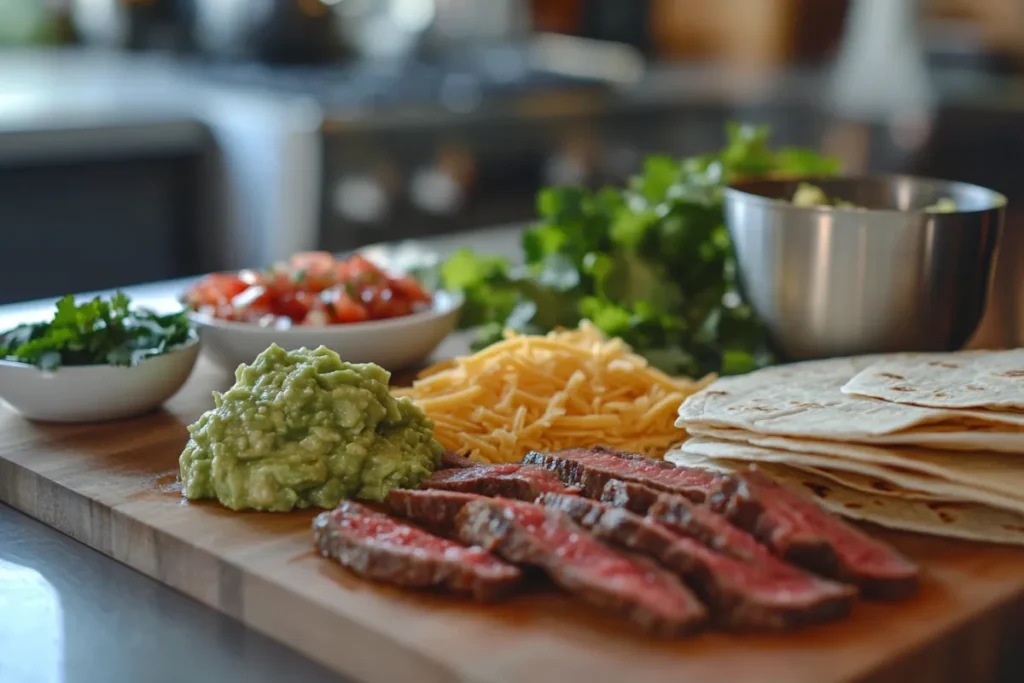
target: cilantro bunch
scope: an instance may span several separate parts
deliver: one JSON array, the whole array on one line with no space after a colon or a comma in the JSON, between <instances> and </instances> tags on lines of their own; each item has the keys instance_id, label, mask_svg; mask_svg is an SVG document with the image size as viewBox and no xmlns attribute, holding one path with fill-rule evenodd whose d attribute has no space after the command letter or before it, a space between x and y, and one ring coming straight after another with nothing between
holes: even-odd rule
<instances>
[{"instance_id":1,"label":"cilantro bunch","mask_svg":"<svg viewBox=\"0 0 1024 683\"><path fill-rule=\"evenodd\" d=\"M22 325L0 334L0 359L24 362L46 370L56 369L62 365L92 365L105 364L121 366L134 365L149 357L159 355L194 339L195 335L185 312L163 315L144 309L131 309L129 297L119 291L107 301L99 297L78 305L70 294L57 302L54 318L50 322Z\"/></svg>"},{"instance_id":2,"label":"cilantro bunch","mask_svg":"<svg viewBox=\"0 0 1024 683\"><path fill-rule=\"evenodd\" d=\"M726 147L717 152L679 160L662 156L648 157L641 172L623 188L606 188L596 192L574 187L543 189L537 199L540 221L522 234L525 266L513 269L505 258L460 250L441 266L440 281L445 288L462 291L466 300L461 321L462 327L478 327L477 349L499 340L505 327L525 333L543 333L560 326L571 327L588 318L607 335L621 337L655 366L669 373L699 376L708 372L731 374L749 371L771 360L762 326L738 293L736 266L723 215L723 191L734 178L768 174L815 175L837 173L840 164L813 151L793 148L770 149L767 127L729 124Z\"/></svg>"}]
</instances>

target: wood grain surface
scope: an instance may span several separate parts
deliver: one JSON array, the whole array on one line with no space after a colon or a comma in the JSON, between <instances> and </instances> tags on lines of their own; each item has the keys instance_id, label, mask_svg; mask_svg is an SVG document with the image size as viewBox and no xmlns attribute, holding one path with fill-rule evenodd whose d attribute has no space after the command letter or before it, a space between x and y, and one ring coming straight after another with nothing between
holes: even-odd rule
<instances>
[{"instance_id":1,"label":"wood grain surface","mask_svg":"<svg viewBox=\"0 0 1024 683\"><path fill-rule=\"evenodd\" d=\"M830 683L843 681L976 683L1024 680L1019 654L1024 648L1024 550L875 531L924 565L923 589L919 597L897 604L860 603L847 621L786 635L732 635L712 632L677 642L654 642L631 633L627 628L546 588L499 605L483 607L452 597L411 592L368 584L313 553L310 523L315 512L234 514L212 503L185 503L176 484L177 459L187 439L186 425L211 406L210 390L227 388L231 378L202 361L184 390L163 411L132 420L93 425L34 425L0 406L0 500L358 680L395 682L502 681L744 681Z\"/></svg>"}]
</instances>

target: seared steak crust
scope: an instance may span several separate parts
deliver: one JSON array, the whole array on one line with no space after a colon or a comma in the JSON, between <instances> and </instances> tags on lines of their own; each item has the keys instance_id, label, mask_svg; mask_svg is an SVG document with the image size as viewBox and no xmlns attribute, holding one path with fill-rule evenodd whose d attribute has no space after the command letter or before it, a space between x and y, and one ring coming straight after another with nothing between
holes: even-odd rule
<instances>
[{"instance_id":1,"label":"seared steak crust","mask_svg":"<svg viewBox=\"0 0 1024 683\"><path fill-rule=\"evenodd\" d=\"M484 499L468 503L459 514L456 524L463 542L478 544L512 562L540 567L562 588L594 606L621 616L646 632L660 636L676 636L695 630L706 621L707 615L703 606L675 576L646 560L623 555L597 541L563 513L527 503L497 499Z\"/></svg>"},{"instance_id":2,"label":"seared steak crust","mask_svg":"<svg viewBox=\"0 0 1024 683\"><path fill-rule=\"evenodd\" d=\"M843 617L849 613L856 594L853 588L805 574L795 569L786 576L781 576L758 564L741 561L706 546L694 539L680 536L653 520L607 504L573 496L543 494L537 502L561 511L599 538L616 546L653 557L668 569L680 575L712 609L716 623L726 628L781 630Z\"/></svg>"},{"instance_id":3,"label":"seared steak crust","mask_svg":"<svg viewBox=\"0 0 1024 683\"><path fill-rule=\"evenodd\" d=\"M403 523L355 502L345 501L337 509L318 515L313 524L316 545L323 556L333 558L343 566L365 578L412 588L445 588L454 592L472 595L476 600L487 601L497 599L512 592L522 577L521 571L478 548L465 547Z\"/></svg>"}]
</instances>

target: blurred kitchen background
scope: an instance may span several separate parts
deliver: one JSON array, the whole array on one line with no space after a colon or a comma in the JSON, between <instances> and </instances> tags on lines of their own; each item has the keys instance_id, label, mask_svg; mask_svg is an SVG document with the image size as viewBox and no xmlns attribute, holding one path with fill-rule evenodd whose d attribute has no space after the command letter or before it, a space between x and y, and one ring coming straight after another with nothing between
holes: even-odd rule
<instances>
[{"instance_id":1,"label":"blurred kitchen background","mask_svg":"<svg viewBox=\"0 0 1024 683\"><path fill-rule=\"evenodd\" d=\"M727 120L769 123L776 143L821 147L846 159L847 171L899 171L969 181L997 189L1010 197L1005 253L1024 254L1024 176L1024 2L1013 0L0 0L0 303L271 262L303 248L344 250L375 242L449 233L531 219L536 189L546 184L619 182L636 170L647 153L692 154L719 147Z\"/></svg>"}]
</instances>

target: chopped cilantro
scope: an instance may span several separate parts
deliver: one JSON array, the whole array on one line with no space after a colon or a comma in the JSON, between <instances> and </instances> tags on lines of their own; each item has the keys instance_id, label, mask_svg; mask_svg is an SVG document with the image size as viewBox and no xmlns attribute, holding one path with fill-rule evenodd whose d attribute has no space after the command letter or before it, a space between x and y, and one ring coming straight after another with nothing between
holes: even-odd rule
<instances>
[{"instance_id":1,"label":"chopped cilantro","mask_svg":"<svg viewBox=\"0 0 1024 683\"><path fill-rule=\"evenodd\" d=\"M147 309L131 308L129 297L120 291L107 300L98 297L78 305L70 294L57 302L54 317L50 322L22 325L0 334L0 359L28 363L50 371L64 365L108 365L128 366L137 364L146 358L162 354L196 338L185 312L161 315Z\"/></svg>"}]
</instances>

